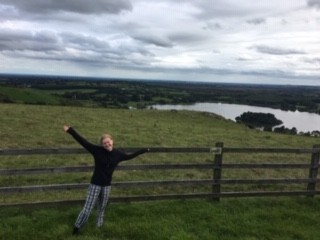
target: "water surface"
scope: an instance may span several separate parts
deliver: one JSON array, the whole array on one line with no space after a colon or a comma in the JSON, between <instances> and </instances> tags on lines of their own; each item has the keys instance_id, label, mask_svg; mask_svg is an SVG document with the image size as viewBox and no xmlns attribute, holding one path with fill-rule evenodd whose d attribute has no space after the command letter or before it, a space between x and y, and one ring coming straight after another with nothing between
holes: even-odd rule
<instances>
[{"instance_id":1,"label":"water surface","mask_svg":"<svg viewBox=\"0 0 320 240\"><path fill-rule=\"evenodd\" d=\"M234 122L236 117L241 115L242 113L250 111L251 112L270 113L274 114L276 118L281 120L286 128L291 128L295 127L299 132L311 132L314 130L320 131L320 116L319 114L303 112L295 111L286 111L278 109L245 105L234 104L218 103L198 103L190 105L153 105L152 107L156 109L163 110L168 110L172 109L179 110L188 110L208 112L214 113L222 116L227 119L232 119Z\"/></svg>"}]
</instances>

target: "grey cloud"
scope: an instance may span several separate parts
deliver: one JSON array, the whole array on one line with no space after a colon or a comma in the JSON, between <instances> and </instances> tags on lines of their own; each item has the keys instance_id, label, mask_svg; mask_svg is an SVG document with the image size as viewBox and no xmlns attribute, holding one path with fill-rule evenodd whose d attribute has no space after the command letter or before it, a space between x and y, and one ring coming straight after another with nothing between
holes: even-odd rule
<instances>
[{"instance_id":1,"label":"grey cloud","mask_svg":"<svg viewBox=\"0 0 320 240\"><path fill-rule=\"evenodd\" d=\"M61 37L65 46L71 47L77 50L82 54L75 56L70 56L64 60L68 61L79 62L85 62L91 65L112 65L116 66L127 63L125 62L127 61L131 62L130 57L131 55L136 54L146 56L152 56L147 50L142 48L139 46L135 46L121 45L116 48L112 48L106 41L91 37L77 34L67 33L62 33ZM90 54L87 52L90 51Z\"/></svg>"},{"instance_id":2,"label":"grey cloud","mask_svg":"<svg viewBox=\"0 0 320 240\"><path fill-rule=\"evenodd\" d=\"M205 34L200 32L194 33L196 32L180 31L182 32L177 32L169 34L169 36L168 36L170 40L176 43L196 43L200 42L209 38L209 36L207 35L203 35Z\"/></svg>"},{"instance_id":3,"label":"grey cloud","mask_svg":"<svg viewBox=\"0 0 320 240\"><path fill-rule=\"evenodd\" d=\"M277 79L279 82L279 79L283 79L281 78L292 80L299 80L297 81L301 83L301 80L319 80L320 75L311 75L297 74L293 72L277 70L263 70L259 71L239 71L239 74L242 75L264 77Z\"/></svg>"},{"instance_id":4,"label":"grey cloud","mask_svg":"<svg viewBox=\"0 0 320 240\"><path fill-rule=\"evenodd\" d=\"M245 17L252 14L253 11L257 11L257 8L254 8L250 2L251 1L238 1L234 0L222 1L224 0L218 1L196 0L198 1L188 1L197 8L198 12L198 13L194 14L196 18L203 19L217 19L221 18L223 19L239 17Z\"/></svg>"},{"instance_id":5,"label":"grey cloud","mask_svg":"<svg viewBox=\"0 0 320 240\"><path fill-rule=\"evenodd\" d=\"M63 51L68 48L75 49L81 51L89 51L101 53L111 52L112 53L117 52L111 48L107 41L104 41L97 38L85 35L65 32L58 34L52 32L46 31L31 32L23 30L0 29L1 33L0 38L0 51ZM147 54L146 51L142 51L142 50L138 48L139 52ZM126 47L122 47L120 51L126 51ZM133 48L129 50L135 52Z\"/></svg>"},{"instance_id":6,"label":"grey cloud","mask_svg":"<svg viewBox=\"0 0 320 240\"><path fill-rule=\"evenodd\" d=\"M239 10L241 9L234 8L231 4L226 1L217 1L213 2L209 5L208 2L204 0L199 0L201 1L194 1L193 5L194 4L200 11L201 12L195 15L201 19L223 18L233 17L238 15L241 14L245 14L241 11L244 9Z\"/></svg>"},{"instance_id":7,"label":"grey cloud","mask_svg":"<svg viewBox=\"0 0 320 240\"><path fill-rule=\"evenodd\" d=\"M220 75L231 75L250 76L265 77L270 78L274 78L278 79L283 78L293 80L291 79L301 80L301 78L307 80L317 80L319 79L319 75L314 76L306 75L301 75L286 71L278 70L268 70L250 71L246 71L235 69L222 69L206 68L202 68L204 69L192 70L194 71L198 71L202 72L204 71L208 73Z\"/></svg>"},{"instance_id":8,"label":"grey cloud","mask_svg":"<svg viewBox=\"0 0 320 240\"><path fill-rule=\"evenodd\" d=\"M153 56L150 52L138 45L121 45L114 49L106 41L86 35L70 33L66 32L59 34L47 31L32 32L24 31L16 31L0 28L1 33L0 38L0 52L4 55L15 58L17 58L62 61L78 63L85 63L85 65L93 65L100 66L109 65L118 66L122 64L126 66L130 63L133 64L138 64L144 61L140 56ZM139 60L135 59L137 55Z\"/></svg>"},{"instance_id":9,"label":"grey cloud","mask_svg":"<svg viewBox=\"0 0 320 240\"><path fill-rule=\"evenodd\" d=\"M31 0L0 0L0 4L11 6L18 10L23 12L27 12L33 14L45 14L60 11L72 12L84 14L90 14L95 13L99 14L104 13L116 14L124 10L132 10L132 6L130 0L116 0L118 1L110 0L96 0L92 1L84 0Z\"/></svg>"},{"instance_id":10,"label":"grey cloud","mask_svg":"<svg viewBox=\"0 0 320 240\"><path fill-rule=\"evenodd\" d=\"M0 51L52 51L61 50L57 36L54 33L46 31L41 31L34 33L26 31L16 31L5 29L1 29L0 42Z\"/></svg>"},{"instance_id":11,"label":"grey cloud","mask_svg":"<svg viewBox=\"0 0 320 240\"><path fill-rule=\"evenodd\" d=\"M252 47L250 47L256 50L258 52L266 54L277 55L284 55L301 54L305 54L305 52L292 49L279 48L271 47L264 45L257 45Z\"/></svg>"},{"instance_id":12,"label":"grey cloud","mask_svg":"<svg viewBox=\"0 0 320 240\"><path fill-rule=\"evenodd\" d=\"M216 23L208 22L205 27L202 28L206 30L206 29L214 31L212 30L218 30L222 29L222 27L220 23L214 22Z\"/></svg>"},{"instance_id":13,"label":"grey cloud","mask_svg":"<svg viewBox=\"0 0 320 240\"><path fill-rule=\"evenodd\" d=\"M111 55L107 58L105 56L105 59L102 55L96 54L87 54L83 53L80 55L76 55L66 51L53 52L49 54L45 52L35 52L32 54L27 53L29 52L20 51L18 52L10 52L5 54L9 56L16 58L34 59L48 62L49 61L53 61L70 62L87 66L101 66L108 63L115 62L117 61L117 58ZM108 59L108 61L105 60Z\"/></svg>"},{"instance_id":14,"label":"grey cloud","mask_svg":"<svg viewBox=\"0 0 320 240\"><path fill-rule=\"evenodd\" d=\"M305 62L312 64L319 64L320 66L320 58L311 58L307 59L304 59L304 63Z\"/></svg>"},{"instance_id":15,"label":"grey cloud","mask_svg":"<svg viewBox=\"0 0 320 240\"><path fill-rule=\"evenodd\" d=\"M246 21L247 23L257 25L265 23L267 21L263 18L253 18L255 19L251 19Z\"/></svg>"},{"instance_id":16,"label":"grey cloud","mask_svg":"<svg viewBox=\"0 0 320 240\"><path fill-rule=\"evenodd\" d=\"M248 61L249 59L241 57L236 58L237 61Z\"/></svg>"},{"instance_id":17,"label":"grey cloud","mask_svg":"<svg viewBox=\"0 0 320 240\"><path fill-rule=\"evenodd\" d=\"M150 66L144 65L142 66L131 66L130 69L137 69L142 70L146 72L162 72L169 73L192 74L205 74L225 76L231 76L229 75L248 77L252 76L255 77L261 77L273 79L273 78L278 79L285 79L296 80L300 81L301 79L308 80L319 80L319 75L314 76L306 75L301 75L290 72L279 70L271 70L249 71L245 71L238 69L216 68L205 67L199 68L184 68L170 67L166 68L162 67L157 67L157 68Z\"/></svg>"},{"instance_id":18,"label":"grey cloud","mask_svg":"<svg viewBox=\"0 0 320 240\"><path fill-rule=\"evenodd\" d=\"M17 18L19 17L18 11L12 6L5 5L1 5L1 0L0 1L0 20L7 20Z\"/></svg>"},{"instance_id":19,"label":"grey cloud","mask_svg":"<svg viewBox=\"0 0 320 240\"><path fill-rule=\"evenodd\" d=\"M133 36L132 37L137 40L141 41L148 44L152 44L156 46L162 47L169 48L173 47L173 43L167 38L163 36L157 36L149 32L147 33L141 34L133 34Z\"/></svg>"},{"instance_id":20,"label":"grey cloud","mask_svg":"<svg viewBox=\"0 0 320 240\"><path fill-rule=\"evenodd\" d=\"M97 52L81 52L81 54L75 54L72 52L68 51L64 50L51 52L40 52L42 51L32 53L24 51L4 52L4 54L10 57L19 58L31 59L45 61L55 61L78 64L82 67L86 68L89 67L98 67L100 68L111 67L127 69L134 67L140 67L149 64L149 62L142 60L138 60L129 55L124 52L105 52L101 53Z\"/></svg>"},{"instance_id":21,"label":"grey cloud","mask_svg":"<svg viewBox=\"0 0 320 240\"><path fill-rule=\"evenodd\" d=\"M319 9L320 9L320 0L308 0L307 5L310 7L315 7Z\"/></svg>"},{"instance_id":22,"label":"grey cloud","mask_svg":"<svg viewBox=\"0 0 320 240\"><path fill-rule=\"evenodd\" d=\"M62 40L65 45L68 46L73 47L79 50L94 51L103 52L107 50L111 50L109 44L105 41L100 40L96 38L89 36L71 33L63 33L61 34L60 35Z\"/></svg>"},{"instance_id":23,"label":"grey cloud","mask_svg":"<svg viewBox=\"0 0 320 240\"><path fill-rule=\"evenodd\" d=\"M136 26L133 26L128 34L130 37L136 40L140 41L144 43L149 44L160 47L167 48L171 48L175 46L175 45L187 43L195 43L209 38L210 37L206 34L202 32L193 32L181 30L182 31L162 32L162 33L158 31L152 30L147 31L139 25L134 25Z\"/></svg>"}]
</instances>

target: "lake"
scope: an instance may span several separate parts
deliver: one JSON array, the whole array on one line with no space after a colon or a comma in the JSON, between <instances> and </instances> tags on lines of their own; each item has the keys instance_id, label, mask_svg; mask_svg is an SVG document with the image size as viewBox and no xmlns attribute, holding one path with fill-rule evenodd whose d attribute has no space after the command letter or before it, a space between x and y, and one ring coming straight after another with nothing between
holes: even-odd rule
<instances>
[{"instance_id":1,"label":"lake","mask_svg":"<svg viewBox=\"0 0 320 240\"><path fill-rule=\"evenodd\" d=\"M314 130L320 131L320 116L319 114L303 112L295 111L285 111L278 109L245 105L232 104L220 103L197 103L190 105L153 105L152 108L160 110L189 110L196 111L209 112L217 114L222 116L227 119L235 120L235 118L243 113L248 111L253 112L270 113L274 114L276 118L282 120L285 127L290 129L294 127L300 132L311 132Z\"/></svg>"}]
</instances>

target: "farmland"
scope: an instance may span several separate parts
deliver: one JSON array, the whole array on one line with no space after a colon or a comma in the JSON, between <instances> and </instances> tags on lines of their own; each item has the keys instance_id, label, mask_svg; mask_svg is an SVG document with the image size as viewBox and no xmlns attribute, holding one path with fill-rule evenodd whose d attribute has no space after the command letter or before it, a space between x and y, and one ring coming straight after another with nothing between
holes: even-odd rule
<instances>
[{"instance_id":1,"label":"farmland","mask_svg":"<svg viewBox=\"0 0 320 240\"><path fill-rule=\"evenodd\" d=\"M135 80L121 79L107 79L81 78L57 76L38 76L0 75L0 102L52 105L85 106L92 107L117 108L143 108L155 104L188 104L198 102L217 102L241 104L268 107L286 110L320 113L320 87L312 86L263 85L251 84L232 84L214 83L194 82L160 81Z\"/></svg>"}]
</instances>

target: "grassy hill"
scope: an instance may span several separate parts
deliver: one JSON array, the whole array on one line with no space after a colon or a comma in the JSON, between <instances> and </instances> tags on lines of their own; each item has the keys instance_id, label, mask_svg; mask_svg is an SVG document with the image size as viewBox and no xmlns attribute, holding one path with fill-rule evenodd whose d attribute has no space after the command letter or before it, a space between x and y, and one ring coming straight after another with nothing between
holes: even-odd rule
<instances>
[{"instance_id":1,"label":"grassy hill","mask_svg":"<svg viewBox=\"0 0 320 240\"><path fill-rule=\"evenodd\" d=\"M244 126L222 118L213 114L196 112L178 111L138 110L94 108L56 106L48 106L9 104L0 104L1 116L1 148L47 147L59 147L78 146L76 143L62 132L62 124L69 124L73 126L80 132L90 140L95 141L99 138L102 133L107 132L113 135L117 146L172 146L214 146L215 142L220 141L224 142L225 146L268 147L310 147L320 140L310 137L286 135L259 131L249 129Z\"/></svg>"},{"instance_id":2,"label":"grassy hill","mask_svg":"<svg viewBox=\"0 0 320 240\"><path fill-rule=\"evenodd\" d=\"M0 130L1 148L79 147L72 138L63 132L62 125L69 124L73 126L90 141L97 142L100 135L105 132L112 133L117 147L157 147L161 146L176 147L210 147L220 140L228 147L309 147L320 142L318 138L295 136L250 130L246 127L212 114L182 111L133 110L115 109L7 104L0 104L1 115L0 122ZM319 223L320 201L319 197L313 198L292 198L224 199L219 203L214 203L204 200L182 201L162 201L150 203L112 204L107 211L107 224L98 230L94 226L94 216L91 217L83 233L78 239L94 240L99 239L211 239L260 239L299 239L312 240L320 239ZM82 206L39 209L0 208L0 239L71 239L71 227ZM21 156L0 158L0 168L84 165L93 164L89 155L62 156L50 156ZM78 173L69 175L9 176L0 177L0 187L73 182L89 182L90 173ZM115 180L131 179L135 180L171 178L207 178L211 173L202 172L174 173L162 172L158 173L137 171L131 174L116 172ZM66 193L49 193L6 195L0 197L0 202L36 201L65 198L85 198L85 190ZM180 154L155 154L140 156L134 163L140 163L212 161L212 155L204 154L200 156ZM291 161L293 156L275 157L266 157L268 161ZM266 156L260 155L246 156L245 160L251 162ZM265 173L253 172L251 178ZM124 194L115 189L111 195ZM238 155L238 162L245 159ZM236 176L248 174L236 172ZM307 162L311 157L306 156Z\"/></svg>"},{"instance_id":3,"label":"grassy hill","mask_svg":"<svg viewBox=\"0 0 320 240\"><path fill-rule=\"evenodd\" d=\"M58 96L51 95L43 91L29 88L18 88L12 87L0 86L0 99L3 101L19 103L34 104L41 104L56 105L60 104L60 100Z\"/></svg>"}]
</instances>

